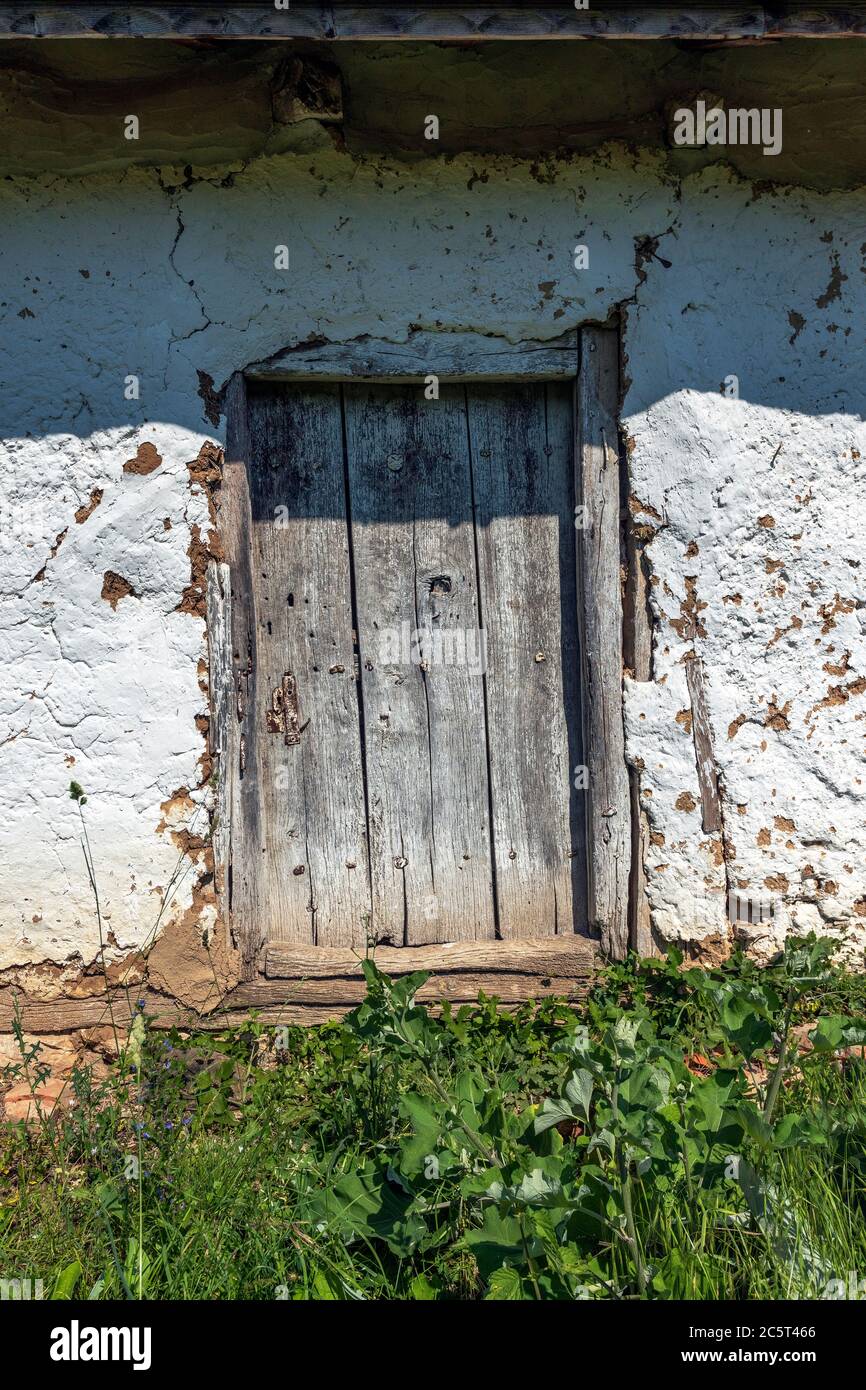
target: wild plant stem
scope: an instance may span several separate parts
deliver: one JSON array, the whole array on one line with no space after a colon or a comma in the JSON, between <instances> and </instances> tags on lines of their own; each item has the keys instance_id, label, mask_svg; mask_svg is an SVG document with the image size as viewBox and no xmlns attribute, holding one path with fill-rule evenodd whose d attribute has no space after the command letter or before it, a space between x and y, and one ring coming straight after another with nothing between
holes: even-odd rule
<instances>
[{"instance_id":1,"label":"wild plant stem","mask_svg":"<svg viewBox=\"0 0 866 1390\"><path fill-rule=\"evenodd\" d=\"M645 1295L648 1284L648 1279L643 1260L634 1219L631 1186L631 1178L621 1141L617 1141L617 1163L620 1180L626 1226L632 1250L641 1296Z\"/></svg>"},{"instance_id":2,"label":"wild plant stem","mask_svg":"<svg viewBox=\"0 0 866 1390\"><path fill-rule=\"evenodd\" d=\"M100 950L100 956L106 992L106 998L113 1035L115 1048L119 1055L120 1048L111 995L105 955L105 946L100 899L86 824L84 819L81 799L76 801L82 830L82 847L91 889L95 902Z\"/></svg>"},{"instance_id":3,"label":"wild plant stem","mask_svg":"<svg viewBox=\"0 0 866 1390\"><path fill-rule=\"evenodd\" d=\"M138 1293L140 1302L143 1296L143 1179L142 1156L142 1143L143 1119L144 1111L142 1106L140 1112L140 1121L138 1131L138 1256ZM141 1075L141 1059L139 1054L137 1065L137 1086L140 1103L142 1094Z\"/></svg>"},{"instance_id":4,"label":"wild plant stem","mask_svg":"<svg viewBox=\"0 0 866 1390\"><path fill-rule=\"evenodd\" d=\"M685 1105L681 1102L679 1108L681 1125L683 1136L683 1145L682 1154L687 1191L690 1205L694 1204L694 1191L691 1164L688 1152L688 1135L685 1112Z\"/></svg>"},{"instance_id":5,"label":"wild plant stem","mask_svg":"<svg viewBox=\"0 0 866 1390\"><path fill-rule=\"evenodd\" d=\"M525 1224L523 1215L521 1215L518 1220L522 1244L527 1265L536 1300L541 1301L543 1298L536 1274L534 1262L530 1254L525 1232Z\"/></svg>"},{"instance_id":6,"label":"wild plant stem","mask_svg":"<svg viewBox=\"0 0 866 1390\"><path fill-rule=\"evenodd\" d=\"M481 1136L458 1116L457 1118L459 1126L470 1139L489 1164L493 1165L497 1164L497 1156L494 1150L487 1146ZM429 1075L440 1100L450 1106L453 1099L444 1088L431 1066Z\"/></svg>"},{"instance_id":7,"label":"wild plant stem","mask_svg":"<svg viewBox=\"0 0 866 1390\"><path fill-rule=\"evenodd\" d=\"M787 1065L787 1055L789 1034L796 996L792 988L788 993L781 1034L781 1042L778 1061L771 1080L766 1099L764 1110L764 1120L769 1124L771 1120Z\"/></svg>"}]
</instances>

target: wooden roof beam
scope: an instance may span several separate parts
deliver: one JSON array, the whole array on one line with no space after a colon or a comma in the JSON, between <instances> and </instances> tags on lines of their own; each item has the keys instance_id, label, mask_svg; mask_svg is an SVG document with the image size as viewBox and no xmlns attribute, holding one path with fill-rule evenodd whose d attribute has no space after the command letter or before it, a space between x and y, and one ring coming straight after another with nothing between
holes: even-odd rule
<instances>
[{"instance_id":1,"label":"wooden roof beam","mask_svg":"<svg viewBox=\"0 0 866 1390\"><path fill-rule=\"evenodd\" d=\"M85 38L288 39L407 41L576 40L594 38L637 40L662 39L759 42L787 38L863 37L866 33L866 4L806 6L607 4L600 0L584 11L568 5L378 4L317 4L292 0L288 9L278 9L272 1L224 5L206 3L32 3L0 3L0 38Z\"/></svg>"}]
</instances>

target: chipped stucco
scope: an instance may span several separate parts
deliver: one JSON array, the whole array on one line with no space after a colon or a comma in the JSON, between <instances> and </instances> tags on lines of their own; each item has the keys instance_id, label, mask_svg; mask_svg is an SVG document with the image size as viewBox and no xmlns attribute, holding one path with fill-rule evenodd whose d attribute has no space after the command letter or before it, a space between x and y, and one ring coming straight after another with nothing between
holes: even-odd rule
<instances>
[{"instance_id":1,"label":"chipped stucco","mask_svg":"<svg viewBox=\"0 0 866 1390\"><path fill-rule=\"evenodd\" d=\"M200 970L182 965L190 930L207 937L215 918L207 883L206 643L199 581L213 533L212 490L222 432L214 395L234 370L309 339L406 338L412 328L542 339L622 311L627 381L624 415L633 521L644 529L654 627L652 681L625 681L626 738L651 826L647 886L655 926L664 937L726 937L725 887L777 903L772 927L753 934L761 950L791 927L829 927L856 953L866 941L863 788L866 653L862 546L866 445L860 416L864 363L863 193L756 187L720 164L676 180L659 155L618 145L544 164L508 156L430 159L420 164L349 155L321 131L311 150L203 172L131 169L119 174L8 180L2 186L5 276L0 308L2 563L0 606L0 858L0 968L45 962L93 964L100 947L69 778L81 783L112 960L130 957L159 931L179 933L160 978L170 991ZM703 833L683 657L702 657L723 809L722 833ZM590 269L573 270L575 244L590 247ZM274 270L275 245L289 246L290 270ZM724 397L720 384L736 374L740 398ZM140 399L124 398L128 375L139 377Z\"/></svg>"}]
</instances>

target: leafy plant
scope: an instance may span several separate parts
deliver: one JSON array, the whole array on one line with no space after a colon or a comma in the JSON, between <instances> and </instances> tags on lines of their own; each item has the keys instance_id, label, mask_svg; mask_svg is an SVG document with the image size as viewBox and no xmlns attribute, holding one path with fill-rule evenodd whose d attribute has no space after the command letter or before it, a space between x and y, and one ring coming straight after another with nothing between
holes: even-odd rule
<instances>
[{"instance_id":1,"label":"leafy plant","mask_svg":"<svg viewBox=\"0 0 866 1390\"><path fill-rule=\"evenodd\" d=\"M161 1029L139 1009L113 1065L73 1069L64 1103L50 1114L39 1105L34 1123L0 1128L0 1260L63 1297L118 1298L524 1299L812 1297L866 1260L866 1032L863 979L835 968L826 942L791 940L776 964L762 971L740 956L711 972L688 967L674 951L663 961L631 961L610 968L578 1007L551 1000L505 1012L483 996L475 1006L431 1011L416 1002L424 974L392 980L366 960L367 998L346 1020L317 1027L270 1029L258 1020L195 1037ZM20 1029L14 1078L38 1089L47 1072L40 1050Z\"/></svg>"}]
</instances>

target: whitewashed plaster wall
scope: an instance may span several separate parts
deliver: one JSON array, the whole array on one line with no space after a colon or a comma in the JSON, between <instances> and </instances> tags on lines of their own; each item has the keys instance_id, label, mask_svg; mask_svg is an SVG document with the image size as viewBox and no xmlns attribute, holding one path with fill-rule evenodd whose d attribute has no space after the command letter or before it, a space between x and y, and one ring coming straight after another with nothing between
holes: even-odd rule
<instances>
[{"instance_id":1,"label":"whitewashed plaster wall","mask_svg":"<svg viewBox=\"0 0 866 1390\"><path fill-rule=\"evenodd\" d=\"M720 165L675 185L655 157L613 147L556 165L474 157L407 163L353 160L324 138L309 150L189 178L173 170L1 184L0 431L0 967L92 963L100 946L69 781L78 780L114 956L121 957L188 909L200 866L184 858L182 831L204 834L201 718L206 712L204 623L189 604L190 544L209 529L208 497L187 468L222 431L199 387L311 337L341 342L364 334L403 341L412 327L542 339L624 308L628 387L624 409L634 516L656 532L648 547L655 623L653 681L626 684L626 733L653 831L647 884L657 929L671 938L725 932L724 886L778 903L772 934L815 926L837 931L855 954L866 941L866 832L864 802L866 437L860 417L866 368L863 195L756 189ZM724 808L724 837L703 835L682 657L693 650L704 659ZM111 606L107 572L132 587ZM589 246L590 268L573 270L575 244ZM289 246L289 270L274 269L274 246ZM739 377L739 399L722 396L722 380ZM124 380L139 377L140 399L125 399Z\"/></svg>"}]
</instances>

